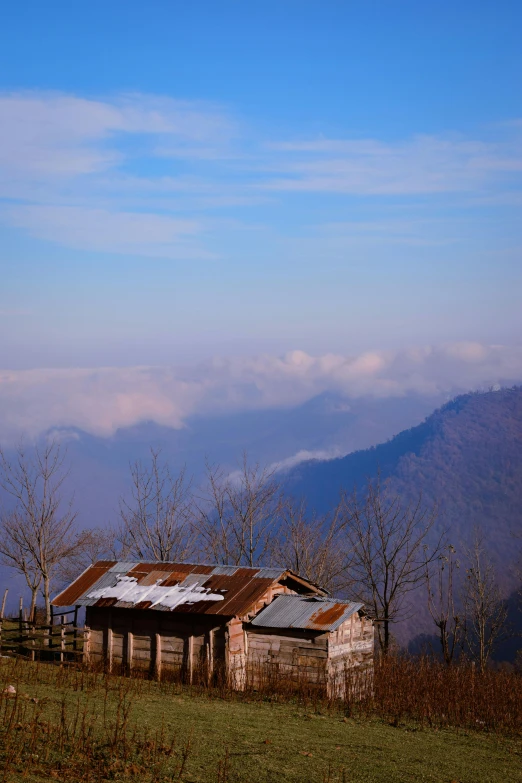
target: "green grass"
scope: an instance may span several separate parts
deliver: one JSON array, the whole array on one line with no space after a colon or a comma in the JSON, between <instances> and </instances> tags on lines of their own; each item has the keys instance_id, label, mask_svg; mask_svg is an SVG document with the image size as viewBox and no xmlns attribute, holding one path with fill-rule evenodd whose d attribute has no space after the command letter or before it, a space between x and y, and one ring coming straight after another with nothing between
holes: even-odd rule
<instances>
[{"instance_id":1,"label":"green grass","mask_svg":"<svg viewBox=\"0 0 522 783\"><path fill-rule=\"evenodd\" d=\"M518 739L459 730L417 728L413 725L393 726L375 719L359 720L343 717L341 713L315 713L298 704L247 700L242 698L223 699L176 686L101 676L95 681L92 677L61 672L59 668L44 664L19 663L14 669L12 662L0 659L0 689L9 682L16 686L20 703L26 705L27 716L37 711L39 725L59 725L65 708L71 722L77 705L95 715L93 725L101 740L110 733L106 728L115 717L123 688L125 700L130 699L129 728L138 725L140 736L154 737L162 726L165 738L175 737L178 753L173 758L171 770L178 769L181 749L190 741L187 761L181 778L185 783L245 781L249 783L288 782L303 783L346 782L399 783L427 781L435 783L508 783L522 781L522 743ZM40 757L32 766L27 761L13 764L4 783L69 780L66 769L60 771L55 758L43 763ZM127 771L116 768L106 780L152 780L146 772L130 767ZM225 775L222 765L227 754L229 771ZM1 699L0 705L5 711L7 699Z\"/></svg>"}]
</instances>

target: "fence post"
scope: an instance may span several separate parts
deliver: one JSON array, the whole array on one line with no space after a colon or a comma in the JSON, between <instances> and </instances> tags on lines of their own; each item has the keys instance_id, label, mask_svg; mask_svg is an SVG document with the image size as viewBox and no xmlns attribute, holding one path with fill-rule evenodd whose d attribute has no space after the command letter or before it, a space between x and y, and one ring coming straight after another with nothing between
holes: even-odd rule
<instances>
[{"instance_id":1,"label":"fence post","mask_svg":"<svg viewBox=\"0 0 522 783\"><path fill-rule=\"evenodd\" d=\"M73 649L76 654L77 648L77 636L78 614L78 609L79 609L78 605L75 606L73 622L74 624L73 645ZM76 661L76 655L75 657L75 663Z\"/></svg>"},{"instance_id":2,"label":"fence post","mask_svg":"<svg viewBox=\"0 0 522 783\"><path fill-rule=\"evenodd\" d=\"M90 660L90 628L85 625L83 635L83 663L89 664Z\"/></svg>"},{"instance_id":3,"label":"fence post","mask_svg":"<svg viewBox=\"0 0 522 783\"><path fill-rule=\"evenodd\" d=\"M61 616L60 640L60 662L62 663L64 662L65 642L66 641L65 636L65 615Z\"/></svg>"},{"instance_id":4,"label":"fence post","mask_svg":"<svg viewBox=\"0 0 522 783\"><path fill-rule=\"evenodd\" d=\"M19 603L19 631L18 654L22 656L23 644L23 596L20 596Z\"/></svg>"},{"instance_id":5,"label":"fence post","mask_svg":"<svg viewBox=\"0 0 522 783\"><path fill-rule=\"evenodd\" d=\"M2 640L3 624L5 608L6 601L8 592L8 588L6 588L4 592L2 603L0 609L0 656L2 653Z\"/></svg>"},{"instance_id":6,"label":"fence post","mask_svg":"<svg viewBox=\"0 0 522 783\"><path fill-rule=\"evenodd\" d=\"M54 645L53 639L54 625L54 610L51 604L50 611L50 626L47 632L49 635L49 648L52 649ZM51 656L52 660L54 660L54 656Z\"/></svg>"},{"instance_id":7,"label":"fence post","mask_svg":"<svg viewBox=\"0 0 522 783\"><path fill-rule=\"evenodd\" d=\"M27 624L28 632L30 638L31 660L35 662L36 656L36 624L35 611Z\"/></svg>"}]
</instances>

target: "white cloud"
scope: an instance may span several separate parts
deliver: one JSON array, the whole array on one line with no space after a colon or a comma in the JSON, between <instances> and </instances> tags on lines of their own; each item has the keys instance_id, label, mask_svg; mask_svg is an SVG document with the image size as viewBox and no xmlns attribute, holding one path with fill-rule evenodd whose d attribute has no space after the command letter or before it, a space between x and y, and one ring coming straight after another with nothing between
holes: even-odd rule
<instances>
[{"instance_id":1,"label":"white cloud","mask_svg":"<svg viewBox=\"0 0 522 783\"><path fill-rule=\"evenodd\" d=\"M188 417L194 414L218 414L231 411L298 405L325 391L334 391L347 399L368 396L384 398L412 394L431 395L460 392L501 383L514 383L522 380L522 348L514 346L491 346L474 343L457 343L439 347L425 346L398 352L370 352L351 357L331 354L315 357L298 350L281 357L263 356L252 358L217 358L210 362L191 367L143 367L57 370L0 371L0 435L10 440L24 432L35 435L53 427L77 427L99 435L110 436L116 429L149 420L177 428L183 427Z\"/></svg>"},{"instance_id":2,"label":"white cloud","mask_svg":"<svg viewBox=\"0 0 522 783\"><path fill-rule=\"evenodd\" d=\"M196 160L230 155L230 144L235 132L234 123L222 109L213 105L140 94L120 95L100 100L52 93L15 93L0 95L0 196L7 200L0 211L0 220L23 230L38 239L87 250L190 259L216 256L195 242L194 235L205 233L200 220L189 214L181 197L192 189L199 192L204 185L192 182L188 176L147 176L152 161L171 153L180 158ZM179 204L169 208L164 196L174 191L180 194Z\"/></svg>"},{"instance_id":3,"label":"white cloud","mask_svg":"<svg viewBox=\"0 0 522 783\"><path fill-rule=\"evenodd\" d=\"M292 142L270 145L275 154L273 162L274 177L263 183L262 187L270 190L293 191L312 191L368 195L405 195L456 192L472 192L491 185L498 178L515 175L519 178L522 171L522 145L518 134L515 139L492 142L451 137L419 136L396 143L386 143L371 139L361 140L318 139L314 141Z\"/></svg>"},{"instance_id":4,"label":"white cloud","mask_svg":"<svg viewBox=\"0 0 522 783\"><path fill-rule=\"evenodd\" d=\"M99 209L64 206L22 205L10 207L7 211L12 225L27 229L30 235L46 240L53 240L59 235L62 245L89 251L114 252L135 255L160 256L171 258L211 258L216 257L198 245L193 238L204 230L201 223L195 220L177 218L166 215L135 212L117 212Z\"/></svg>"},{"instance_id":5,"label":"white cloud","mask_svg":"<svg viewBox=\"0 0 522 783\"><path fill-rule=\"evenodd\" d=\"M41 240L98 251L180 258L208 258L214 253L204 245L202 215L216 208L230 217L235 206L259 205L261 201L290 199L293 191L388 197L451 193L457 198L487 203L516 196L522 172L522 145L517 122L489 129L497 138L488 140L449 136L415 136L392 142L375 139L293 139L270 144L221 105L143 94L118 94L101 98L47 92L15 92L0 94L0 197L11 203L0 210L0 219ZM338 224L341 235L326 240L345 249L347 238L359 237L361 241L426 244L426 227L382 221ZM201 245L184 239L189 225L197 227ZM331 250L323 235L321 253ZM323 227L326 235L336 227Z\"/></svg>"},{"instance_id":6,"label":"white cloud","mask_svg":"<svg viewBox=\"0 0 522 783\"><path fill-rule=\"evenodd\" d=\"M0 169L21 174L25 172L37 177L71 177L107 169L121 162L124 153L117 150L115 143L136 136L151 137L157 143L171 143L179 151L185 148L187 156L200 154L200 147L208 151L209 144L216 145L227 143L233 132L233 123L220 108L196 102L178 101L169 98L139 94L121 95L105 100L88 99L70 95L42 93L15 93L0 95Z\"/></svg>"},{"instance_id":7,"label":"white cloud","mask_svg":"<svg viewBox=\"0 0 522 783\"><path fill-rule=\"evenodd\" d=\"M273 463L269 466L269 470L273 470L276 472L284 472L289 470L304 462L315 460L320 460L322 461L334 459L343 455L343 450L339 448L334 448L330 449L325 449L309 450L303 449L297 452L293 455L277 462Z\"/></svg>"}]
</instances>

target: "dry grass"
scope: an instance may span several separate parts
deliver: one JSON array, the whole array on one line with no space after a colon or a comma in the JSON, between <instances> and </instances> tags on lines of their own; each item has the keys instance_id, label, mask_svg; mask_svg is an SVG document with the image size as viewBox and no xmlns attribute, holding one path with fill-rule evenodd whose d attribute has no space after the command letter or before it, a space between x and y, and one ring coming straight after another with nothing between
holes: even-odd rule
<instances>
[{"instance_id":1,"label":"dry grass","mask_svg":"<svg viewBox=\"0 0 522 783\"><path fill-rule=\"evenodd\" d=\"M440 730L451 726L466 730L466 737L491 735L489 742L512 743L510 754L520 753L518 737L522 735L522 676L504 672L475 673L469 665L450 669L430 660L391 659L377 663L373 681L367 680L365 696L361 699L361 680L346 672L346 699L329 700L321 683L311 685L286 672L265 671L265 679L251 677L242 693L231 691L224 680L208 687L203 681L191 687L175 682L158 682L145 678L126 678L81 668L5 659L0 662L0 692L12 684L17 694L0 698L0 782L54 780L76 783L134 779L144 783L198 780L224 782L269 780L260 776L242 777L241 744L250 731L269 755L278 738L268 739L267 725L274 723L283 743L282 750L292 761L288 771L276 780L294 780L293 769L308 764L310 776L295 779L315 781L401 780L385 759L371 777L361 777L314 749L318 731L311 732L314 717L329 720L316 723L339 744L339 732L359 726L364 735L382 732L387 743L390 733L399 730L392 746L400 751L402 739L416 727L429 742L440 742ZM208 719L218 715L212 729L222 739L219 752L205 758L203 778L193 772L203 766L202 738L193 734L203 715ZM188 715L192 709L201 717L191 726L170 722L172 704L181 704ZM304 749L298 751L290 728L297 719L301 739L308 736ZM474 772L470 780L494 780ZM233 720L237 721L236 735L229 735ZM518 780L512 769L503 779ZM274 720L274 710L284 724ZM452 779L466 780L463 774ZM518 756L513 756L518 769Z\"/></svg>"},{"instance_id":2,"label":"dry grass","mask_svg":"<svg viewBox=\"0 0 522 783\"><path fill-rule=\"evenodd\" d=\"M514 672L488 670L483 673L477 672L472 664L464 664L449 667L430 658L405 659L392 657L376 665L374 697L361 705L361 710L369 710L381 717L392 720L396 726L401 721L414 721L429 727L451 727L509 734L516 736L522 735L522 676Z\"/></svg>"}]
</instances>

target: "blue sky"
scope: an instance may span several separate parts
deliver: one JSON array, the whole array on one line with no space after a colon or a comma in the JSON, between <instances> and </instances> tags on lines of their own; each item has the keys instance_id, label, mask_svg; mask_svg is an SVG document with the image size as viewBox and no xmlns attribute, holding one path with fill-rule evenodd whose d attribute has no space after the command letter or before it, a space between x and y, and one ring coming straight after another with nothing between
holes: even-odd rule
<instances>
[{"instance_id":1,"label":"blue sky","mask_svg":"<svg viewBox=\"0 0 522 783\"><path fill-rule=\"evenodd\" d=\"M521 327L522 77L521 2L314 2L287 0L260 3L220 2L47 2L7 3L0 28L0 368L12 369L155 365L192 362L215 356L279 355L295 349L317 355L403 350L413 345L467 342L519 344Z\"/></svg>"}]
</instances>

